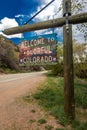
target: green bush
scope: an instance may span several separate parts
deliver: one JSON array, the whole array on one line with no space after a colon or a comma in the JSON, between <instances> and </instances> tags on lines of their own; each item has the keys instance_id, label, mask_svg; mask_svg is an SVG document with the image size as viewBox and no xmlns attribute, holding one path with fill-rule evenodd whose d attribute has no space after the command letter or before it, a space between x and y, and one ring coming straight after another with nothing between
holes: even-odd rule
<instances>
[{"instance_id":1,"label":"green bush","mask_svg":"<svg viewBox=\"0 0 87 130\"><path fill-rule=\"evenodd\" d=\"M87 122L82 122L81 124L80 122L80 125L77 125L79 126L74 129L76 130L87 130Z\"/></svg>"},{"instance_id":2,"label":"green bush","mask_svg":"<svg viewBox=\"0 0 87 130\"><path fill-rule=\"evenodd\" d=\"M63 69L63 64L58 63L54 65L53 65L51 69L52 69L52 74L58 76L63 76L63 72L64 74Z\"/></svg>"},{"instance_id":3,"label":"green bush","mask_svg":"<svg viewBox=\"0 0 87 130\"><path fill-rule=\"evenodd\" d=\"M87 63L75 63L74 66L74 75L79 78L87 78ZM62 64L58 63L50 67L51 71L52 69L52 74L56 76L63 76L64 74L64 67L62 63L60 63Z\"/></svg>"},{"instance_id":4,"label":"green bush","mask_svg":"<svg viewBox=\"0 0 87 130\"><path fill-rule=\"evenodd\" d=\"M74 72L75 76L79 77L80 78L87 78L87 63L76 63L78 64L74 64Z\"/></svg>"},{"instance_id":5,"label":"green bush","mask_svg":"<svg viewBox=\"0 0 87 130\"><path fill-rule=\"evenodd\" d=\"M74 73L75 77L82 78L87 78L87 62L83 63L74 63ZM64 74L64 65L62 63L58 63L50 67L51 71L52 69L52 74L56 76L63 76Z\"/></svg>"}]
</instances>

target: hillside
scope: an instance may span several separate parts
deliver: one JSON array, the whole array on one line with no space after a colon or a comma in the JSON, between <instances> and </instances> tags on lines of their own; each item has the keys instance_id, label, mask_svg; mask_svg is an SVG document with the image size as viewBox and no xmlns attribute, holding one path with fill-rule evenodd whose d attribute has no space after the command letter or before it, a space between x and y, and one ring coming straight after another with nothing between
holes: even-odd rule
<instances>
[{"instance_id":1,"label":"hillside","mask_svg":"<svg viewBox=\"0 0 87 130\"><path fill-rule=\"evenodd\" d=\"M0 36L0 73L2 73L6 71L7 70L19 70L18 56L19 54L18 47L11 41L7 39L1 35Z\"/></svg>"}]
</instances>

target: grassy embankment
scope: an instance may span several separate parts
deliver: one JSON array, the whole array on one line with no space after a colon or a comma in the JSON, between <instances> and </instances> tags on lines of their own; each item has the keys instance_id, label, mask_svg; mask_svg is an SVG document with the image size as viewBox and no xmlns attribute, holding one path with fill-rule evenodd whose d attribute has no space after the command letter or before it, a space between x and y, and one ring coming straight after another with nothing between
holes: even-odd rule
<instances>
[{"instance_id":1,"label":"grassy embankment","mask_svg":"<svg viewBox=\"0 0 87 130\"><path fill-rule=\"evenodd\" d=\"M59 123L64 126L64 129L59 129L62 130L66 130L66 126L68 125L69 121L66 116L64 112L64 87L63 89L64 83L64 79L59 77L55 77L51 75L48 75L47 78L46 82L42 85L39 88L32 96L33 96L34 100L36 100L39 104L40 105L53 116L55 117L58 122ZM80 80L75 80L75 90L74 88L75 92L75 96L76 112L76 117L74 121L72 122L71 127L72 130L87 130L87 83L79 81ZM30 96L26 96L24 99L28 101L30 101Z\"/></svg>"}]
</instances>

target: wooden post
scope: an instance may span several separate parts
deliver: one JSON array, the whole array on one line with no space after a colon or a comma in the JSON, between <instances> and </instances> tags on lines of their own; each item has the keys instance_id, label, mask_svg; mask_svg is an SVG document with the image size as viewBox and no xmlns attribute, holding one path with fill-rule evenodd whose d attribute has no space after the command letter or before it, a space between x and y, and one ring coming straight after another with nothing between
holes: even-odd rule
<instances>
[{"instance_id":1,"label":"wooden post","mask_svg":"<svg viewBox=\"0 0 87 130\"><path fill-rule=\"evenodd\" d=\"M74 94L74 83L73 68L73 53L72 49L73 51L72 46L72 25L70 24L68 24L68 31L66 25L63 26L63 35L64 51L64 109L66 114L71 121L75 118L75 109ZM71 0L67 0L63 0L63 11L64 17L66 16L66 12L65 7L66 1L68 2L68 15L71 15Z\"/></svg>"}]
</instances>

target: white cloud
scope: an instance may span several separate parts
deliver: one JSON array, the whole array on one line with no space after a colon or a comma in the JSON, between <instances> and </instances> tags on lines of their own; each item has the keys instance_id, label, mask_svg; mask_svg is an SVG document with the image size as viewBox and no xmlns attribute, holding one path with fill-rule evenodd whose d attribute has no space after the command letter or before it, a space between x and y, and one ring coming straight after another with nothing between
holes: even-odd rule
<instances>
[{"instance_id":1,"label":"white cloud","mask_svg":"<svg viewBox=\"0 0 87 130\"><path fill-rule=\"evenodd\" d=\"M23 35L21 34L7 35L6 35L2 32L0 32L0 35L2 35L8 38L23 38Z\"/></svg>"},{"instance_id":2,"label":"white cloud","mask_svg":"<svg viewBox=\"0 0 87 130\"><path fill-rule=\"evenodd\" d=\"M62 9L59 13L58 10L61 5L62 7L62 0L55 0L54 2L43 11L38 15L34 18L35 23L36 22L43 21L51 19L53 19L53 16L55 18L62 17L63 13L62 15ZM76 30L76 28L77 27L73 26L73 39L77 39L77 41L81 43L84 42L84 33L79 32L81 31ZM37 12L40 10L52 0L43 0L45 1L41 1L41 7L40 5L37 9ZM48 30L44 30L36 31L34 32L38 35L42 35L40 34L44 35L43 34L51 33L53 32L49 32L49 28ZM55 31L55 33L59 34L58 35L58 36L63 37L63 33L62 28L56 28ZM87 3L84 8L83 7L82 12L87 12ZM31 15L33 16L36 12Z\"/></svg>"},{"instance_id":3,"label":"white cloud","mask_svg":"<svg viewBox=\"0 0 87 130\"><path fill-rule=\"evenodd\" d=\"M53 3L46 8L39 14L34 18L34 21L43 21L44 20L53 19L53 16L55 18L56 16L57 18L62 16L62 13L57 13L58 10L61 4L61 2L62 0L59 1L59 2L56 0L53 2ZM37 14L35 13L41 10L41 9L47 5L50 1L51 0L45 0L40 2L43 2L41 4L37 9L37 11L30 15L33 16L35 14Z\"/></svg>"},{"instance_id":4,"label":"white cloud","mask_svg":"<svg viewBox=\"0 0 87 130\"><path fill-rule=\"evenodd\" d=\"M15 15L15 18L24 17L26 16L22 14L17 14L19 15Z\"/></svg>"},{"instance_id":5,"label":"white cloud","mask_svg":"<svg viewBox=\"0 0 87 130\"><path fill-rule=\"evenodd\" d=\"M18 26L18 24L16 20L15 19L11 19L6 17L2 19L1 18L0 25L0 34L1 34L8 38L22 38L23 37L22 34L17 34L8 36L2 33L4 32L1 32L5 29L6 29Z\"/></svg>"},{"instance_id":6,"label":"white cloud","mask_svg":"<svg viewBox=\"0 0 87 130\"><path fill-rule=\"evenodd\" d=\"M13 27L18 26L18 24L15 19L11 19L6 17L2 19L0 25L0 30L2 30Z\"/></svg>"},{"instance_id":7,"label":"white cloud","mask_svg":"<svg viewBox=\"0 0 87 130\"><path fill-rule=\"evenodd\" d=\"M19 14L14 16L16 17L14 18L22 18L26 17L29 18L29 15Z\"/></svg>"},{"instance_id":8,"label":"white cloud","mask_svg":"<svg viewBox=\"0 0 87 130\"><path fill-rule=\"evenodd\" d=\"M44 30L35 31L33 32L37 35L41 35L48 34L52 33L52 31L48 29L46 29Z\"/></svg>"},{"instance_id":9,"label":"white cloud","mask_svg":"<svg viewBox=\"0 0 87 130\"><path fill-rule=\"evenodd\" d=\"M59 1L55 0L53 3L46 8L45 7L45 11L44 9L40 14L35 17L33 21L36 22L44 21L47 20L54 19L60 17L62 17L62 11L61 11L58 13L59 8L61 5L62 0ZM40 4L42 5L38 6L37 11L32 13L31 16L31 17L35 15L33 14L37 14L35 13L39 11L48 4L51 0L43 0L45 1L40 1L41 3ZM48 34L52 33L52 30L50 29L44 29L46 30L35 31L36 36L37 35L41 35ZM55 29L55 31L58 35L62 36L62 30L60 33L60 29Z\"/></svg>"}]
</instances>

